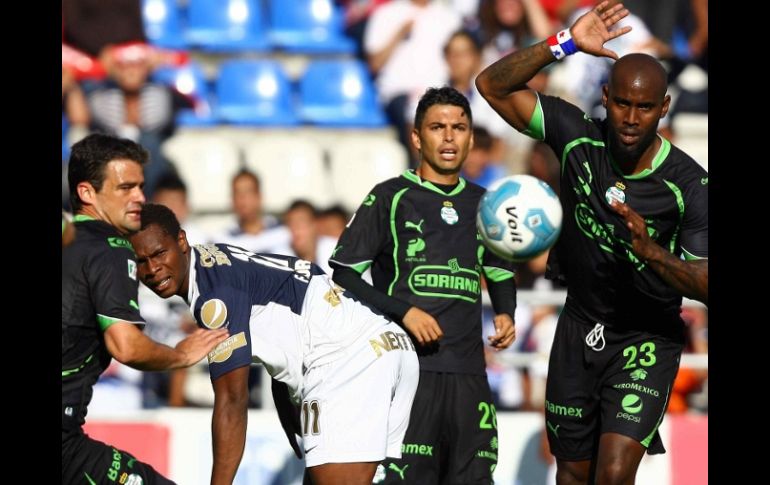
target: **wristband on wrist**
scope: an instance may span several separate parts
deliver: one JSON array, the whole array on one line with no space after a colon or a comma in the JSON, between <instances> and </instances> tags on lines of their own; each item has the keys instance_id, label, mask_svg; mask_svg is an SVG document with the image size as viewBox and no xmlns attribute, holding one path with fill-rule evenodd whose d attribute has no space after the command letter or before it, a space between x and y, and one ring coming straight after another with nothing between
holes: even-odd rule
<instances>
[{"instance_id":1,"label":"wristband on wrist","mask_svg":"<svg viewBox=\"0 0 770 485\"><path fill-rule=\"evenodd\" d=\"M556 60L560 60L566 56L579 52L571 36L569 29L565 29L548 38L547 42L552 53Z\"/></svg>"}]
</instances>

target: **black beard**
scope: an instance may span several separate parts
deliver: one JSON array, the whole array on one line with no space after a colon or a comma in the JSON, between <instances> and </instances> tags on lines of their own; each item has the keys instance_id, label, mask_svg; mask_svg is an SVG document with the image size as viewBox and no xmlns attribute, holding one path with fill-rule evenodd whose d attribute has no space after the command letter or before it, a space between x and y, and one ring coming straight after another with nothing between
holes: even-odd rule
<instances>
[{"instance_id":1,"label":"black beard","mask_svg":"<svg viewBox=\"0 0 770 485\"><path fill-rule=\"evenodd\" d=\"M657 135L655 130L651 134L643 138L640 138L638 143L632 147L628 147L621 142L618 134L614 132L611 133L610 140L610 151L614 160L624 166L635 166L645 152L651 145Z\"/></svg>"}]
</instances>

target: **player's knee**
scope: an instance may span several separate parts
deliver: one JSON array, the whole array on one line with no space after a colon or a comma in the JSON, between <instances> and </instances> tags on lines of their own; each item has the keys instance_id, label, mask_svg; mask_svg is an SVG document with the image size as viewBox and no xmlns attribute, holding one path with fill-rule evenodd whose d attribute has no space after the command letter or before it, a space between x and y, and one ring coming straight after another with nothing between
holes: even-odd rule
<instances>
[{"instance_id":1,"label":"player's knee","mask_svg":"<svg viewBox=\"0 0 770 485\"><path fill-rule=\"evenodd\" d=\"M603 462L597 469L596 474L596 481L597 485L621 485L629 482L629 479L633 477L635 471L632 466L621 458L618 458Z\"/></svg>"},{"instance_id":2,"label":"player's knee","mask_svg":"<svg viewBox=\"0 0 770 485\"><path fill-rule=\"evenodd\" d=\"M558 485L586 485L588 481L590 469L590 462L566 462L557 460L557 467L556 480Z\"/></svg>"}]
</instances>

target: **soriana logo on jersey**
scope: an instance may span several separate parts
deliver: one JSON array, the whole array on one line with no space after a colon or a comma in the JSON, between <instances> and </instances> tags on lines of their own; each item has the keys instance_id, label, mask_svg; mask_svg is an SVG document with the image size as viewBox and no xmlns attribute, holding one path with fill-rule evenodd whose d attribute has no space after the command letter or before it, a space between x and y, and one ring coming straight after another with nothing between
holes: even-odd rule
<instances>
[{"instance_id":1,"label":"soriana logo on jersey","mask_svg":"<svg viewBox=\"0 0 770 485\"><path fill-rule=\"evenodd\" d=\"M227 317L227 308L224 302L219 299L210 299L203 304L200 311L200 316L201 322L206 328L215 329L219 328L226 323Z\"/></svg>"}]
</instances>

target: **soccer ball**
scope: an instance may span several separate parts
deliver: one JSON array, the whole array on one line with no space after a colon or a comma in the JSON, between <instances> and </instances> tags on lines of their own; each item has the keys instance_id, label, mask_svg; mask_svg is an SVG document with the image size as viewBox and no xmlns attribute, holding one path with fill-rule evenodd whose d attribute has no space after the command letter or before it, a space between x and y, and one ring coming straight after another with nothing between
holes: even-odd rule
<instances>
[{"instance_id":1,"label":"soccer ball","mask_svg":"<svg viewBox=\"0 0 770 485\"><path fill-rule=\"evenodd\" d=\"M481 199L477 211L477 228L486 247L500 257L513 262L522 262L532 259L550 248L556 241L561 230L562 210L558 197L549 185L538 178L528 175L513 175L495 181Z\"/></svg>"}]
</instances>

